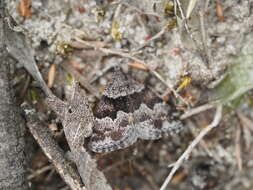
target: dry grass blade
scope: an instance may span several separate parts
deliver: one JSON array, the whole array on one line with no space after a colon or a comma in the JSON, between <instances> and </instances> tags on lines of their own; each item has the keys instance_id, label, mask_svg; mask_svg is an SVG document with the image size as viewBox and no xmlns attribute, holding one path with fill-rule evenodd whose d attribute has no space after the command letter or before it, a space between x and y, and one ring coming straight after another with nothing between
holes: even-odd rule
<instances>
[{"instance_id":1,"label":"dry grass blade","mask_svg":"<svg viewBox=\"0 0 253 190\"><path fill-rule=\"evenodd\" d=\"M190 0L190 1L187 8L186 18L189 19L190 16L192 12L195 7L198 0Z\"/></svg>"},{"instance_id":2,"label":"dry grass blade","mask_svg":"<svg viewBox=\"0 0 253 190\"><path fill-rule=\"evenodd\" d=\"M175 163L171 171L165 180L160 189L161 190L165 190L167 186L176 172L182 164L184 160L186 160L189 156L192 151L196 146L203 138L206 134L207 134L215 127L219 124L222 118L222 105L217 105L215 116L211 124L204 128L199 134L187 148L184 152Z\"/></svg>"},{"instance_id":3,"label":"dry grass blade","mask_svg":"<svg viewBox=\"0 0 253 190\"><path fill-rule=\"evenodd\" d=\"M242 171L242 164L241 149L241 144L240 146L241 140L241 129L239 125L236 130L235 141L235 153L237 164L239 171Z\"/></svg>"}]
</instances>

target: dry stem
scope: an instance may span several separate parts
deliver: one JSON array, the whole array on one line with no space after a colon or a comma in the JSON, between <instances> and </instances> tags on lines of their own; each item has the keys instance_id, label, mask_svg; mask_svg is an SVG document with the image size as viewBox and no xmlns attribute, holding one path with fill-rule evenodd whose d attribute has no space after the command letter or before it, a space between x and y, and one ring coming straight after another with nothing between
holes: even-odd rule
<instances>
[{"instance_id":1,"label":"dry stem","mask_svg":"<svg viewBox=\"0 0 253 190\"><path fill-rule=\"evenodd\" d=\"M180 119L182 120L197 114L204 111L214 108L216 104L220 103L218 102L211 102L213 103L208 103L195 108L191 109L187 111L182 115L181 115Z\"/></svg>"},{"instance_id":2,"label":"dry stem","mask_svg":"<svg viewBox=\"0 0 253 190\"><path fill-rule=\"evenodd\" d=\"M182 164L184 160L188 159L188 158L190 154L196 146L203 138L206 134L207 134L215 127L219 124L222 118L222 104L218 105L217 106L215 116L211 124L210 124L202 130L199 134L187 148L184 152L179 158L174 165L171 171L165 180L163 184L160 189L161 190L165 190L167 186L171 180L176 171L177 171Z\"/></svg>"},{"instance_id":3,"label":"dry stem","mask_svg":"<svg viewBox=\"0 0 253 190\"><path fill-rule=\"evenodd\" d=\"M242 164L241 149L241 127L239 126L237 126L235 137L235 153L238 169L240 171L242 171Z\"/></svg>"}]
</instances>

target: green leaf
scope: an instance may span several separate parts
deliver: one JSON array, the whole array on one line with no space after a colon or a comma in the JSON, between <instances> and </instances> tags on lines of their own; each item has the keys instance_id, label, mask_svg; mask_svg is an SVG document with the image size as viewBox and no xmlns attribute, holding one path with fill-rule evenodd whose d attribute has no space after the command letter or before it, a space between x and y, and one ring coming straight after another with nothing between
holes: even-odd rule
<instances>
[{"instance_id":1,"label":"green leaf","mask_svg":"<svg viewBox=\"0 0 253 190\"><path fill-rule=\"evenodd\" d=\"M214 88L212 93L212 97L217 100L221 100L221 102L226 104L228 103L232 103L232 104L239 101L238 98L240 99L245 93L253 88L253 54L244 54L234 59L234 63L233 64L227 71L226 77L220 82L218 86Z\"/></svg>"}]
</instances>

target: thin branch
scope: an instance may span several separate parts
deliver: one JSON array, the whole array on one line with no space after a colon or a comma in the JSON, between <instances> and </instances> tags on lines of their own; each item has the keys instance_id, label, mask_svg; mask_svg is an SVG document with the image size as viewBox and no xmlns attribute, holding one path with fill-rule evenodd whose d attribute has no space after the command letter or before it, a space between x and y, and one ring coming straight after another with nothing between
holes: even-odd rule
<instances>
[{"instance_id":1,"label":"thin branch","mask_svg":"<svg viewBox=\"0 0 253 190\"><path fill-rule=\"evenodd\" d=\"M207 56L208 54L207 40L206 33L204 20L204 16L205 14L203 10L199 12L199 16L201 29L202 40L204 52L206 52Z\"/></svg>"},{"instance_id":2,"label":"thin branch","mask_svg":"<svg viewBox=\"0 0 253 190\"><path fill-rule=\"evenodd\" d=\"M41 168L35 171L30 175L26 178L29 180L30 180L36 177L49 170L52 170L53 168L53 166L52 165L48 165L46 166Z\"/></svg>"},{"instance_id":3,"label":"thin branch","mask_svg":"<svg viewBox=\"0 0 253 190\"><path fill-rule=\"evenodd\" d=\"M190 127L189 128L194 138L196 138L197 135L195 131L197 130L193 127L197 125L190 120L187 120L186 125ZM213 155L211 151L209 150L207 145L204 139L202 139L199 144L200 144L201 147L205 150L208 155L208 156L213 157Z\"/></svg>"},{"instance_id":4,"label":"thin branch","mask_svg":"<svg viewBox=\"0 0 253 190\"><path fill-rule=\"evenodd\" d=\"M171 180L176 171L177 171L182 164L184 160L188 159L188 158L190 154L196 146L203 138L206 135L214 128L219 124L222 118L222 104L218 105L217 106L217 107L215 115L213 120L211 124L204 128L199 134L187 148L184 152L179 158L176 162L171 171L165 180L160 189L161 190L165 190L167 186Z\"/></svg>"},{"instance_id":5,"label":"thin branch","mask_svg":"<svg viewBox=\"0 0 253 190\"><path fill-rule=\"evenodd\" d=\"M180 119L182 120L197 114L210 109L214 108L219 102L211 102L213 103L208 103L195 108L191 109L187 111L182 115L181 115Z\"/></svg>"},{"instance_id":6,"label":"thin branch","mask_svg":"<svg viewBox=\"0 0 253 190\"><path fill-rule=\"evenodd\" d=\"M34 109L31 109L27 104L23 104L22 106L26 114L27 124L28 127L31 133L40 146L43 151L51 162L52 162L59 174L72 190L86 190L86 188L81 185L81 181L80 177L75 169L73 168L68 160L66 160L63 150L62 150L53 138L52 135L47 127L42 124L39 120Z\"/></svg>"},{"instance_id":7,"label":"thin branch","mask_svg":"<svg viewBox=\"0 0 253 190\"><path fill-rule=\"evenodd\" d=\"M235 137L235 153L238 169L240 171L242 171L242 164L241 149L241 127L239 126L237 126Z\"/></svg>"}]
</instances>

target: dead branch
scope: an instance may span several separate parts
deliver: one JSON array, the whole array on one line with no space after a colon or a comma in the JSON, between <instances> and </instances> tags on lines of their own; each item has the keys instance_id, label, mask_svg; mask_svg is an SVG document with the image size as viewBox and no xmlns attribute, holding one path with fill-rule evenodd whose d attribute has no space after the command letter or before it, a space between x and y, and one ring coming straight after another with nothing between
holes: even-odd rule
<instances>
[{"instance_id":1,"label":"dead branch","mask_svg":"<svg viewBox=\"0 0 253 190\"><path fill-rule=\"evenodd\" d=\"M34 109L32 109L26 104L22 105L26 114L27 124L28 127L31 133L40 146L41 148L49 159L53 164L58 172L65 182L69 185L72 190L86 190L86 188L82 186L82 184L79 176L77 172L71 165L70 161L66 160L65 155L63 151L59 146L55 140L53 139L52 135L47 127L40 121L39 120Z\"/></svg>"},{"instance_id":2,"label":"dead branch","mask_svg":"<svg viewBox=\"0 0 253 190\"><path fill-rule=\"evenodd\" d=\"M184 152L179 158L174 165L171 171L165 180L160 189L161 190L165 190L167 186L171 180L176 171L177 171L182 164L184 160L187 160L189 156L192 151L196 146L203 138L206 135L214 128L219 124L222 118L222 106L221 104L216 106L216 112L213 120L211 124L204 128L199 134L187 148Z\"/></svg>"}]
</instances>

